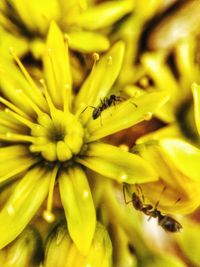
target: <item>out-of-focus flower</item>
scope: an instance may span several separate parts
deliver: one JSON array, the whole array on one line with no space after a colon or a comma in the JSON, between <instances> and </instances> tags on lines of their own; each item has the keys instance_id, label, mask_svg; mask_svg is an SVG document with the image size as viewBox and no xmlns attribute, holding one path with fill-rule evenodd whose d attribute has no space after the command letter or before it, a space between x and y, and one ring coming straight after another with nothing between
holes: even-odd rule
<instances>
[{"instance_id":1,"label":"out-of-focus flower","mask_svg":"<svg viewBox=\"0 0 200 267\"><path fill-rule=\"evenodd\" d=\"M0 25L2 25L2 36L7 42L3 44L9 44L8 47L14 43L19 54L23 54L28 47L36 57L40 57L41 54L44 48L44 39L48 30L51 20L55 20L62 30L67 36L70 48L83 52L98 52L107 50L110 44L109 40L106 36L106 33L112 25L133 9L134 5L134 1L130 0L114 1L107 1L97 5L86 0L81 1L77 0L63 1L65 0L44 0L46 1L33 0L28 3L24 0L11 0L13 1L2 0L0 6L1 13L0 16ZM11 32L13 35L11 38Z\"/></svg>"},{"instance_id":2,"label":"out-of-focus flower","mask_svg":"<svg viewBox=\"0 0 200 267\"><path fill-rule=\"evenodd\" d=\"M43 254L42 247L42 241L38 232L35 228L29 226L23 231L17 239L4 249L0 251L0 262L2 267L6 267L10 266L17 267L35 267L39 266L40 261L41 262Z\"/></svg>"},{"instance_id":3,"label":"out-of-focus flower","mask_svg":"<svg viewBox=\"0 0 200 267\"><path fill-rule=\"evenodd\" d=\"M135 6L131 14L120 24L118 28L114 31L113 36L114 39L121 39L125 42L126 46L126 50L125 57L122 70L119 79L119 83L124 85L131 84L144 74L144 70L142 66L138 62L138 54L140 50L140 39L143 32L145 28L145 24L156 14L160 12L164 6L166 1L160 0L155 0L149 1L147 0L135 1Z\"/></svg>"},{"instance_id":4,"label":"out-of-focus flower","mask_svg":"<svg viewBox=\"0 0 200 267\"><path fill-rule=\"evenodd\" d=\"M107 267L111 266L112 258L112 245L109 236L105 227L99 223L97 223L93 239L89 250L87 254L83 256L77 248L71 239L68 232L65 224L64 223L57 226L52 232L49 237L46 244L44 264L44 267L68 267L75 266L84 267L89 266L94 267L92 266L99 267Z\"/></svg>"},{"instance_id":5,"label":"out-of-focus flower","mask_svg":"<svg viewBox=\"0 0 200 267\"><path fill-rule=\"evenodd\" d=\"M198 83L193 83L192 86L192 90L194 102L194 117L197 130L199 135L200 135L200 85L196 84Z\"/></svg>"},{"instance_id":6,"label":"out-of-focus flower","mask_svg":"<svg viewBox=\"0 0 200 267\"><path fill-rule=\"evenodd\" d=\"M192 37L187 37L189 38L182 39L177 45L174 52L174 59L176 63L176 70L178 74L175 76L172 70L167 62L168 60L168 53L165 51L152 52L146 53L142 56L141 60L144 67L147 75L151 78L154 84L154 90L158 89L163 90L169 93L170 99L167 105L163 106L161 110L157 114L161 119L168 123L172 123L179 120L178 119L177 115L182 106L186 105L190 101L191 97L191 86L194 81L199 81L200 74L199 69L199 64L196 60L196 48L197 50L196 40Z\"/></svg>"},{"instance_id":7,"label":"out-of-focus flower","mask_svg":"<svg viewBox=\"0 0 200 267\"><path fill-rule=\"evenodd\" d=\"M153 139L149 138L149 140L143 143L140 139L137 146L133 147L133 152L138 153L146 160L153 165L158 174L160 179L154 183L147 183L141 186L144 196L154 204L159 200L159 209L165 212L173 214L179 213L182 214L192 213L200 204L200 189L199 185L200 179L199 170L200 150L194 146L186 142L179 138L165 138Z\"/></svg>"},{"instance_id":8,"label":"out-of-focus flower","mask_svg":"<svg viewBox=\"0 0 200 267\"><path fill-rule=\"evenodd\" d=\"M195 221L188 218L185 218L183 221L185 226L184 230L182 234L177 236L176 238L177 242L184 254L194 266L198 266L200 261L199 250L199 245L200 227L198 222L195 222Z\"/></svg>"},{"instance_id":9,"label":"out-of-focus flower","mask_svg":"<svg viewBox=\"0 0 200 267\"><path fill-rule=\"evenodd\" d=\"M0 227L0 247L3 247L19 235L32 218L48 194L47 207L43 215L49 223L55 219L52 210L52 204L54 185L58 182L62 202L66 215L70 236L82 253L87 253L92 241L96 223L95 209L86 175L82 166L87 167L94 171L120 182L133 183L141 183L158 180L157 175L151 166L139 156L123 151L116 147L99 141L103 137L129 127L145 119L149 119L151 114L167 101L168 97L164 92L151 93L136 99L131 98L103 111L97 120L93 120L89 106L98 106L100 101L108 94L119 73L123 59L124 47L122 42L116 43L109 52L100 59L97 64L98 54L94 55L95 62L91 73L85 81L76 97L72 91L72 83L67 45L62 34L56 24L52 23L48 34L47 47L43 62L45 79L41 80L42 88L38 88L12 49L11 53L24 76L20 75L12 64L12 69L1 63L1 92L3 96L0 100L5 107L0 113L0 137L2 145L0 149L1 159L1 175L0 182L5 183L16 178L21 178L10 197L0 212L0 221L4 222Z\"/></svg>"},{"instance_id":10,"label":"out-of-focus flower","mask_svg":"<svg viewBox=\"0 0 200 267\"><path fill-rule=\"evenodd\" d=\"M158 267L163 266L186 267L182 260L168 252L169 248L171 250L175 249L175 244L169 240L167 234L161 230L161 235L157 235L158 239L160 240L161 246L155 244L155 240L150 240L148 237L148 233L145 228L144 220L147 220L145 217L143 221L142 213L135 210L131 204L125 205L124 199L121 188L114 186L113 181L106 179L102 180L103 177L97 177L97 183L92 194L99 196L96 204L99 211L100 217L104 224L109 226L108 228L113 247L113 266L119 267L152 266L150 267L157 266ZM159 232L158 226L156 225L155 231ZM151 234L154 230L150 228ZM146 224L151 224L148 220Z\"/></svg>"}]
</instances>

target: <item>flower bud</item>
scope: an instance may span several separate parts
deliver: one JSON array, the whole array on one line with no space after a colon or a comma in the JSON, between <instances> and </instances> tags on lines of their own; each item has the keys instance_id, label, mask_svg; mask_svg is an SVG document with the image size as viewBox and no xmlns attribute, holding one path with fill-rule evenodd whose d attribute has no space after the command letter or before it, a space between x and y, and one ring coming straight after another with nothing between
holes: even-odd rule
<instances>
[{"instance_id":1,"label":"flower bud","mask_svg":"<svg viewBox=\"0 0 200 267\"><path fill-rule=\"evenodd\" d=\"M83 256L78 249L71 239L69 235L65 224L61 223L55 228L48 238L46 247L45 256L44 267L61 267L59 266L68 267L74 266L85 267L94 267L92 266L99 267L109 267L111 263L112 248L110 239L106 230L100 223L97 223L95 234L90 248L87 255Z\"/></svg>"},{"instance_id":2,"label":"flower bud","mask_svg":"<svg viewBox=\"0 0 200 267\"><path fill-rule=\"evenodd\" d=\"M36 229L32 227L27 227L22 233L15 241L8 246L2 250L0 252L0 257L1 267L34 267L38 266L41 260L42 255L41 251L42 251L41 245L42 247L42 242L39 234Z\"/></svg>"}]
</instances>

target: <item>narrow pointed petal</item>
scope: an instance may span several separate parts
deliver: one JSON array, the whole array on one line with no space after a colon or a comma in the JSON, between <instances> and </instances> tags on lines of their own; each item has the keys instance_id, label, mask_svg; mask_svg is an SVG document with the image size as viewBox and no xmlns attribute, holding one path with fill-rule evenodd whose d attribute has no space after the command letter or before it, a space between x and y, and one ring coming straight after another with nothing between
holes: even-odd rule
<instances>
[{"instance_id":1,"label":"narrow pointed petal","mask_svg":"<svg viewBox=\"0 0 200 267\"><path fill-rule=\"evenodd\" d=\"M8 132L17 133L26 133L27 131L27 127L22 124L16 120L9 114L4 110L4 111L0 111L0 134Z\"/></svg>"},{"instance_id":2,"label":"narrow pointed petal","mask_svg":"<svg viewBox=\"0 0 200 267\"><path fill-rule=\"evenodd\" d=\"M84 173L82 169L77 166L73 168L69 168L68 172L61 172L59 179L59 184L61 199L65 211L69 232L72 239L82 253L85 254L87 253L90 247L93 237L96 225L96 219L94 206L87 178Z\"/></svg>"},{"instance_id":3,"label":"narrow pointed petal","mask_svg":"<svg viewBox=\"0 0 200 267\"><path fill-rule=\"evenodd\" d=\"M0 44L0 51L1 57L3 56L9 59L10 59L10 55L9 50L8 48L14 45L17 55L21 56L25 54L27 52L28 48L28 41L24 38L21 35L19 39L18 36L15 36L9 32L5 30L4 29L4 28L0 26L0 35L3 41ZM1 14L0 17L0 22L1 26L3 24Z\"/></svg>"},{"instance_id":4,"label":"narrow pointed petal","mask_svg":"<svg viewBox=\"0 0 200 267\"><path fill-rule=\"evenodd\" d=\"M64 104L64 99L68 99L68 109L71 104L71 93L72 81L69 62L69 58L67 42L64 41L64 37L62 33L58 27L55 22L51 22L50 29L48 34L47 45L47 49L43 60L44 64L44 68L47 85L49 91L53 102L58 108L63 108Z\"/></svg>"},{"instance_id":5,"label":"narrow pointed petal","mask_svg":"<svg viewBox=\"0 0 200 267\"><path fill-rule=\"evenodd\" d=\"M121 149L114 146L102 143L94 143L89 145L87 152L81 158L77 158L77 161L92 170L112 179L114 179L120 182L124 182L132 184L139 183L143 183L151 181L155 181L159 178L157 175L149 163L148 163L140 157L136 155L121 150Z\"/></svg>"},{"instance_id":6,"label":"narrow pointed petal","mask_svg":"<svg viewBox=\"0 0 200 267\"><path fill-rule=\"evenodd\" d=\"M42 111L47 111L47 107L46 102L40 90L39 90L30 76L23 66L22 66L20 61L19 63L23 69L26 74L22 74L16 66L9 60L3 60L1 57L0 62L0 85L1 83L0 91L8 100L14 104L29 116L31 117L35 117L35 112L29 102L25 101L25 97L31 99Z\"/></svg>"},{"instance_id":7,"label":"narrow pointed petal","mask_svg":"<svg viewBox=\"0 0 200 267\"><path fill-rule=\"evenodd\" d=\"M128 13L132 11L134 5L134 1L124 0L126 1L121 1L113 2L113 1L102 3L96 6L89 8L85 11L81 13L79 17L77 18L76 23L77 24L85 29L94 30L100 29L111 25Z\"/></svg>"},{"instance_id":8,"label":"narrow pointed petal","mask_svg":"<svg viewBox=\"0 0 200 267\"><path fill-rule=\"evenodd\" d=\"M99 33L96 33L87 31L76 31L78 32L73 31L73 32L67 34L69 37L69 47L72 49L77 50L80 52L85 53L100 52L104 51L108 49L110 44L108 39L103 35ZM86 41L87 39L87 43Z\"/></svg>"},{"instance_id":9,"label":"narrow pointed petal","mask_svg":"<svg viewBox=\"0 0 200 267\"><path fill-rule=\"evenodd\" d=\"M110 90L116 79L120 71L122 64L124 53L124 43L120 41L113 45L113 46L99 61L93 68L90 74L83 84L75 100L75 110L80 112L89 105L96 106L100 104L100 99L106 96ZM87 120L92 112L87 112L81 113L82 117Z\"/></svg>"},{"instance_id":10,"label":"narrow pointed petal","mask_svg":"<svg viewBox=\"0 0 200 267\"><path fill-rule=\"evenodd\" d=\"M29 151L25 146L19 145L14 145L12 146L0 148L0 162L1 166L0 171L0 183L1 183L7 180L16 176L25 171L41 159L35 158L30 156L30 152Z\"/></svg>"},{"instance_id":11,"label":"narrow pointed petal","mask_svg":"<svg viewBox=\"0 0 200 267\"><path fill-rule=\"evenodd\" d=\"M164 139L160 141L160 143L161 147L165 150L164 151L170 158L178 169L185 175L196 181L200 182L199 164L200 160L200 150L194 146L190 144L179 139Z\"/></svg>"},{"instance_id":12,"label":"narrow pointed petal","mask_svg":"<svg viewBox=\"0 0 200 267\"><path fill-rule=\"evenodd\" d=\"M26 226L32 218L44 200L46 196L48 191L49 181L50 175L44 172L46 171L36 168L31 171L29 171L16 187L15 190L3 208L0 213L0 221L2 222L0 225L0 248L4 247L18 236Z\"/></svg>"},{"instance_id":13,"label":"narrow pointed petal","mask_svg":"<svg viewBox=\"0 0 200 267\"><path fill-rule=\"evenodd\" d=\"M192 89L194 101L194 113L196 125L199 135L200 133L200 85L199 85L195 83L192 84Z\"/></svg>"},{"instance_id":14,"label":"narrow pointed petal","mask_svg":"<svg viewBox=\"0 0 200 267\"><path fill-rule=\"evenodd\" d=\"M200 247L199 239L200 235L200 227L198 222L194 222L196 221L190 219L190 220L185 218L184 223L184 231L180 234L182 235L177 235L177 242L185 256L195 265L193 266L198 266L200 261L200 253L199 255Z\"/></svg>"},{"instance_id":15,"label":"narrow pointed petal","mask_svg":"<svg viewBox=\"0 0 200 267\"><path fill-rule=\"evenodd\" d=\"M44 1L36 0L32 1L28 3L26 0L12 0L10 4L16 12L28 29L32 30L30 31L41 33L41 34L46 33L48 26L51 20L56 19L58 18L59 12L59 4L54 0L42 0Z\"/></svg>"},{"instance_id":16,"label":"narrow pointed petal","mask_svg":"<svg viewBox=\"0 0 200 267\"><path fill-rule=\"evenodd\" d=\"M91 118L86 125L87 128L90 135L87 138L87 142L94 141L119 131L130 127L144 120L151 118L151 114L158 110L168 99L168 95L164 92L156 92L143 95L137 98L132 98L122 103L117 104L117 105L103 111L101 115L98 119L94 120Z\"/></svg>"}]
</instances>

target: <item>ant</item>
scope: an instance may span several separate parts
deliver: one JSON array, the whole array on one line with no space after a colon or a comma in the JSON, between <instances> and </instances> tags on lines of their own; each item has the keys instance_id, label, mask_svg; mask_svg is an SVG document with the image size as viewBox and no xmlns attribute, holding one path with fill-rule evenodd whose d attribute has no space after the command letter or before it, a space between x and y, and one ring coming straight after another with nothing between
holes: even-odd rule
<instances>
[{"instance_id":1,"label":"ant","mask_svg":"<svg viewBox=\"0 0 200 267\"><path fill-rule=\"evenodd\" d=\"M122 96L117 96L113 94L111 95L109 96L111 97L104 97L103 100L101 98L101 105L100 105L97 107L92 106L88 106L80 113L82 113L89 107L93 108L94 109L92 115L93 120L97 119L101 114L102 112L103 111L108 108L112 106L113 105L115 106L117 102L121 102L124 98L120 97ZM136 107L138 106L134 103L134 104Z\"/></svg>"},{"instance_id":2,"label":"ant","mask_svg":"<svg viewBox=\"0 0 200 267\"><path fill-rule=\"evenodd\" d=\"M159 202L158 200L154 208L153 207L151 204L144 204L144 197L142 193L142 200L141 199L134 191L132 194L132 199L129 201L126 200L125 191L125 185L123 185L123 191L125 203L127 204L131 202L132 202L134 208L142 212L149 217L150 220L153 217L158 219L158 223L165 231L175 233L175 232L179 232L182 227L182 225L177 221L175 219L168 215L164 215L157 209ZM138 189L140 189L141 194L142 192L142 190L137 184ZM163 191L167 188L165 187L164 186ZM180 199L176 200L179 201Z\"/></svg>"}]
</instances>

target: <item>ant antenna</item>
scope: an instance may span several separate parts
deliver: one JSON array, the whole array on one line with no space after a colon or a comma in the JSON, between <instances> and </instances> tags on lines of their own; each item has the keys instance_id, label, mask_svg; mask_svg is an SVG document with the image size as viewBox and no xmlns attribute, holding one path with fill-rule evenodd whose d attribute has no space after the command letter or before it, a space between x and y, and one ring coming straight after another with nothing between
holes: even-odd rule
<instances>
[{"instance_id":1,"label":"ant antenna","mask_svg":"<svg viewBox=\"0 0 200 267\"><path fill-rule=\"evenodd\" d=\"M161 199L161 197L164 192L167 188L167 186L164 186L161 192L158 200L155 205L154 210L154 211L157 210L159 204ZM148 219L148 222L152 217L152 215L150 215Z\"/></svg>"},{"instance_id":2,"label":"ant antenna","mask_svg":"<svg viewBox=\"0 0 200 267\"><path fill-rule=\"evenodd\" d=\"M85 112L88 107L95 109L95 107L93 106L87 105L89 106L86 106L82 112L81 113L81 114Z\"/></svg>"},{"instance_id":3,"label":"ant antenna","mask_svg":"<svg viewBox=\"0 0 200 267\"><path fill-rule=\"evenodd\" d=\"M181 199L182 198L178 198L175 202L174 205L176 205Z\"/></svg>"},{"instance_id":4,"label":"ant antenna","mask_svg":"<svg viewBox=\"0 0 200 267\"><path fill-rule=\"evenodd\" d=\"M156 202L154 210L157 209L158 206L160 202L162 194L164 193L167 188L167 186L164 186L160 194L159 200Z\"/></svg>"}]
</instances>

